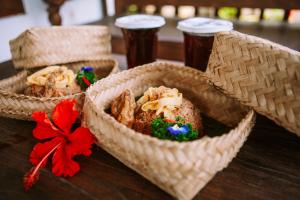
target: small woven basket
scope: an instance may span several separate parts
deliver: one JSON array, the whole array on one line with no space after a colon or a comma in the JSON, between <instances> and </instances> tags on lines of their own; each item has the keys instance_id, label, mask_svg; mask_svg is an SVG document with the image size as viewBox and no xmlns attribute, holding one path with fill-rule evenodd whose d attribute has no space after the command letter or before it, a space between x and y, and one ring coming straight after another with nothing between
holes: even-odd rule
<instances>
[{"instance_id":1,"label":"small woven basket","mask_svg":"<svg viewBox=\"0 0 300 200\"><path fill-rule=\"evenodd\" d=\"M49 115L51 114L53 109L61 100L66 99L76 99L78 104L78 109L82 108L83 103L85 95L84 92L79 93L71 95L60 97L46 98L42 98L31 96L24 95L22 92L25 89L27 76L30 75L30 71L24 70L14 76L0 81L0 116L8 117L17 119L28 120L32 120L31 116L32 112L37 111L45 111ZM116 61L109 59L107 60L99 60L78 62L65 64L64 65L76 72L83 66L93 66L97 75L100 77L104 77L119 71Z\"/></svg>"},{"instance_id":2,"label":"small woven basket","mask_svg":"<svg viewBox=\"0 0 300 200\"><path fill-rule=\"evenodd\" d=\"M134 170L168 193L179 199L190 199L194 197L201 188L203 188L216 173L226 167L230 161L234 158L246 139L254 123L255 117L254 111L236 101L220 92L216 88L210 84L206 76L201 72L191 68L169 63L153 63L119 73L108 77L98 82L87 90L85 102L83 110L83 125L87 126L94 134L98 140L98 145L118 159L126 165ZM233 128L229 132L216 137L212 137L204 136L203 138L189 142L182 142L163 140L139 133L119 123L109 114L104 111L111 106L110 105L113 99L126 89L131 89L135 96L140 96L147 88L161 85L178 88L186 98L190 99L204 113L210 117Z\"/></svg>"},{"instance_id":3,"label":"small woven basket","mask_svg":"<svg viewBox=\"0 0 300 200\"><path fill-rule=\"evenodd\" d=\"M104 26L78 26L76 27L54 27L32 28L24 32L14 40L10 41L10 45L13 63L15 68L21 68L26 69L14 76L0 81L0 116L10 117L18 119L31 120L31 115L33 111L44 111L50 114L57 103L64 99L77 99L79 109L82 108L84 97L84 92L68 96L49 98L41 98L23 95L22 92L26 86L26 77L39 68L52 65L64 65L70 68L76 73L82 66L91 66L95 68L96 74L100 77L104 77L119 71L118 65L117 61L111 58L111 53L110 34L108 28Z\"/></svg>"},{"instance_id":4,"label":"small woven basket","mask_svg":"<svg viewBox=\"0 0 300 200\"><path fill-rule=\"evenodd\" d=\"M31 68L59 64L70 63L79 61L104 59L111 58L111 46L110 42L111 36L108 28L104 26L81 26L71 27L51 26L53 27L33 28L29 29L21 34L20 36L15 39L10 41L10 47L12 56L12 60L15 68Z\"/></svg>"},{"instance_id":5,"label":"small woven basket","mask_svg":"<svg viewBox=\"0 0 300 200\"><path fill-rule=\"evenodd\" d=\"M223 92L237 99L246 105L253 107L256 111L275 121L275 122L300 136L300 53L290 49L266 40L234 31L230 31L216 34L208 66L207 73L213 83L217 86L223 89Z\"/></svg>"}]
</instances>

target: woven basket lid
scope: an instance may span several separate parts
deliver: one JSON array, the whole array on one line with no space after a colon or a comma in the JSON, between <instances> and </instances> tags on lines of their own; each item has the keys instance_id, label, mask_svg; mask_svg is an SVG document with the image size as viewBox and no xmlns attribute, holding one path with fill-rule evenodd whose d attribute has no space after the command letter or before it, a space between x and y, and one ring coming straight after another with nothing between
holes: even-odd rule
<instances>
[{"instance_id":1,"label":"woven basket lid","mask_svg":"<svg viewBox=\"0 0 300 200\"><path fill-rule=\"evenodd\" d=\"M10 41L10 47L13 63L16 68L32 68L80 61L105 59L111 57L111 45L110 41L111 37L110 33L107 27L103 26L78 26L70 27L55 26L49 27L31 28L25 31L16 38Z\"/></svg>"},{"instance_id":2,"label":"woven basket lid","mask_svg":"<svg viewBox=\"0 0 300 200\"><path fill-rule=\"evenodd\" d=\"M257 37L251 36L234 31L217 33L215 36L212 53L208 64L207 73L214 84L222 89L227 94L236 98L244 104L252 107L258 112L266 116L274 121L278 124L295 133L300 137L300 53L291 49Z\"/></svg>"}]
</instances>

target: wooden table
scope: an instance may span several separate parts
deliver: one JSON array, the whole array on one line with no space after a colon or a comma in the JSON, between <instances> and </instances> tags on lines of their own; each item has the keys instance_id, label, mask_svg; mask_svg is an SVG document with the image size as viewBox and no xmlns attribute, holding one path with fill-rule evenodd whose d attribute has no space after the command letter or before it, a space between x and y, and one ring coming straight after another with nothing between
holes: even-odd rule
<instances>
[{"instance_id":1,"label":"wooden table","mask_svg":"<svg viewBox=\"0 0 300 200\"><path fill-rule=\"evenodd\" d=\"M78 174L71 178L54 177L49 167L41 171L40 181L27 193L23 192L22 179L23 175L31 168L28 157L33 147L37 142L32 136L31 132L36 123L0 117L0 199L17 199L21 200L32 199L70 199L74 200L95 199L173 199L170 196L130 169L100 148L95 146L91 157L79 157L75 159L80 162L81 170ZM255 126L248 139L237 156L229 165L226 169L218 173L211 182L199 192L195 199L252 199L270 199L274 200L278 199L300 199L300 138L280 127L268 119L259 115ZM0 64L0 79L7 77L15 73L10 62ZM124 63L124 57L119 57L122 63Z\"/></svg>"}]
</instances>

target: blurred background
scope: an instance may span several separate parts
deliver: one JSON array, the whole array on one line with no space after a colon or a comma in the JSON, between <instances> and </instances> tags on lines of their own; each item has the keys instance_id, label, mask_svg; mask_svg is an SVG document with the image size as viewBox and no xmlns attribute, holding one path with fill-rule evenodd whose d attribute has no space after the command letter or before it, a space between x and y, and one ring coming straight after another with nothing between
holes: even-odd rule
<instances>
[{"instance_id":1,"label":"blurred background","mask_svg":"<svg viewBox=\"0 0 300 200\"><path fill-rule=\"evenodd\" d=\"M14 38L26 29L35 26L65 25L64 26L85 24L98 25L102 24L109 26L112 32L112 45L113 53L124 54L125 50L121 32L118 28L114 27L114 21L117 16L129 14L142 13L161 15L167 19L167 24L163 27L159 33L159 41L158 57L166 59L179 60L183 59L182 39L183 41L182 33L175 28L178 20L196 16L225 19L233 21L235 30L265 38L284 45L296 50L300 51L300 0L241 0L243 1L229 0L225 1L221 0L0 0L0 63L10 59L10 54L8 41Z\"/></svg>"}]
</instances>

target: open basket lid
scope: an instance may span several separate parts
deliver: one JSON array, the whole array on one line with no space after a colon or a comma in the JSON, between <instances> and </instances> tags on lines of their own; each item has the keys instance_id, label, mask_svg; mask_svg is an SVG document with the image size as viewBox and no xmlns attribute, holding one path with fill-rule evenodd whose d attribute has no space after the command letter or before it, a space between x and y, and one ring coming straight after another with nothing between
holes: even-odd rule
<instances>
[{"instance_id":1,"label":"open basket lid","mask_svg":"<svg viewBox=\"0 0 300 200\"><path fill-rule=\"evenodd\" d=\"M237 99L244 104L252 107L258 112L264 115L290 131L295 133L300 137L300 53L283 46L274 43L267 40L233 31L222 32L215 35L212 53L210 57L206 73L211 79L214 85L221 88L223 92Z\"/></svg>"},{"instance_id":2,"label":"open basket lid","mask_svg":"<svg viewBox=\"0 0 300 200\"><path fill-rule=\"evenodd\" d=\"M73 26L69 27L55 26L50 27L41 27L31 28L25 31L16 38L10 41L10 48L12 56L12 60L15 68L32 68L53 65L58 64L62 64L80 61L106 59L111 57L111 45L110 41L111 37L109 30L106 26Z\"/></svg>"}]
</instances>

